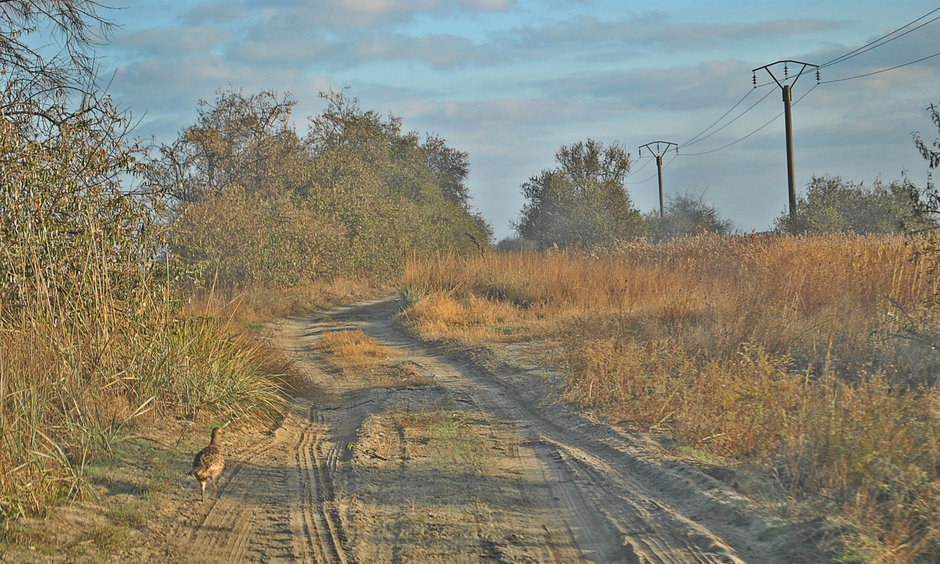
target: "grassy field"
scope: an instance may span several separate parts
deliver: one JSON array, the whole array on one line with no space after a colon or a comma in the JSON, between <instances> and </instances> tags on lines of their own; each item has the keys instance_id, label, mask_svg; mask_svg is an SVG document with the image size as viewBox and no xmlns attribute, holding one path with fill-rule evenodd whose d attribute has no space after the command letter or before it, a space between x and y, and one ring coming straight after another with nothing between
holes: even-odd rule
<instances>
[{"instance_id":1,"label":"grassy field","mask_svg":"<svg viewBox=\"0 0 940 564\"><path fill-rule=\"evenodd\" d=\"M686 454L744 469L761 477L751 491L792 514L825 516L832 531L850 541L838 558L847 561L936 561L940 556L940 356L937 352L938 309L929 305L937 290L937 279L917 251L923 243L902 237L820 236L704 237L661 244L638 242L607 254L515 253L411 262L400 285L408 322L422 337L480 344L538 339L558 344L558 362L567 374L564 397L612 418L657 433Z\"/></svg>"}]
</instances>

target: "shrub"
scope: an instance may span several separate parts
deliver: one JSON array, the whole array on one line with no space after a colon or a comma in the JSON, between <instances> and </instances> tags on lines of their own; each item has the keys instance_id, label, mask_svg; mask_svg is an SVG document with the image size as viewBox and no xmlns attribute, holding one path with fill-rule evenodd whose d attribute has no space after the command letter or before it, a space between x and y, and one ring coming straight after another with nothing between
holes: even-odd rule
<instances>
[{"instance_id":1,"label":"shrub","mask_svg":"<svg viewBox=\"0 0 940 564\"><path fill-rule=\"evenodd\" d=\"M659 240L687 236L693 236L709 233L721 235L727 235L731 233L732 225L730 221L722 218L716 208L705 203L703 196L696 197L689 194L668 197L668 202L662 218L654 213L647 215L647 221L652 225L652 236Z\"/></svg>"},{"instance_id":2,"label":"shrub","mask_svg":"<svg viewBox=\"0 0 940 564\"><path fill-rule=\"evenodd\" d=\"M645 226L640 213L633 205L623 183L623 178L630 168L629 155L621 147L614 145L604 148L602 143L590 139L568 146L562 146L556 154L558 165L555 169L545 170L521 186L526 202L515 228L521 237L536 241L543 249L550 246L584 248L608 246L643 235Z\"/></svg>"},{"instance_id":3,"label":"shrub","mask_svg":"<svg viewBox=\"0 0 940 564\"><path fill-rule=\"evenodd\" d=\"M813 177L807 188L807 194L797 198L797 214L794 219L785 213L775 220L775 228L791 233L818 232L842 232L889 234L921 229L925 225L923 219L916 211L910 186L905 183L895 182L887 185L877 180L870 188L863 184L846 181L839 177Z\"/></svg>"}]
</instances>

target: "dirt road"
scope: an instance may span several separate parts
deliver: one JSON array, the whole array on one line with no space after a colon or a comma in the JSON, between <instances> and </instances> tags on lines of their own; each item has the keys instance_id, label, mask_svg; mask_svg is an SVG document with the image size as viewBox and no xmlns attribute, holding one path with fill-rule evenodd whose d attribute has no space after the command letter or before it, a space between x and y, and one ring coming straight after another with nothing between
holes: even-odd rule
<instances>
[{"instance_id":1,"label":"dirt road","mask_svg":"<svg viewBox=\"0 0 940 564\"><path fill-rule=\"evenodd\" d=\"M508 361L516 352L450 351L417 342L394 322L398 304L386 299L283 322L275 329L274 344L288 353L317 392L295 400L285 421L273 434L231 452L215 493L206 502L181 504L175 526L166 531L164 559L196 562L277 561L336 562L575 562L808 562L812 553L784 534L786 528L762 515L728 487L697 470L664 457L649 439L593 420L551 399L552 377L533 365ZM357 328L401 354L391 361L408 368L412 383L398 384L368 373L345 377L325 363L316 341L327 332Z\"/></svg>"}]
</instances>

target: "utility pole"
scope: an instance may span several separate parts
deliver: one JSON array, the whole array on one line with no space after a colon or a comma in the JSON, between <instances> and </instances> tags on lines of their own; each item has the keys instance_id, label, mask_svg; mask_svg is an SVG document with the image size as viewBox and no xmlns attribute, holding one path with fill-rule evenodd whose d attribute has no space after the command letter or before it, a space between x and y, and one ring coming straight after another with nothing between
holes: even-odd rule
<instances>
[{"instance_id":1,"label":"utility pole","mask_svg":"<svg viewBox=\"0 0 940 564\"><path fill-rule=\"evenodd\" d=\"M638 153L642 157L642 151L645 147L656 160L658 171L659 197L660 209L660 217L664 217L663 192L662 165L662 156L669 150L670 146L674 147L678 155L678 146L676 143L663 141L655 141L640 146ZM655 144L655 150L652 148Z\"/></svg>"},{"instance_id":2,"label":"utility pole","mask_svg":"<svg viewBox=\"0 0 940 564\"><path fill-rule=\"evenodd\" d=\"M793 151L791 105L792 99L791 93L793 86L808 66L816 69L817 84L820 78L818 65L794 60L781 60L752 70L752 77L755 89L757 85L756 71L765 70L781 89L785 110L785 126L787 157L788 183L789 217L791 221L795 219L796 213L796 203L795 180ZM780 64L784 65L783 84L773 73L771 67ZM785 83L790 79L789 64L800 65L800 69L790 83Z\"/></svg>"}]
</instances>

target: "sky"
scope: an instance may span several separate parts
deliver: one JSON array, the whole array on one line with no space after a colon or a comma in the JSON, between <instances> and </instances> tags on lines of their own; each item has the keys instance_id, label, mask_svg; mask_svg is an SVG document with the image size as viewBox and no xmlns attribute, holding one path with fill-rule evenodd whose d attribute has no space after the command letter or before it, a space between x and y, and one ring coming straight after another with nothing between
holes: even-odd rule
<instances>
[{"instance_id":1,"label":"sky","mask_svg":"<svg viewBox=\"0 0 940 564\"><path fill-rule=\"evenodd\" d=\"M103 15L119 25L109 43L97 49L102 75L109 79L112 99L139 119L136 135L168 143L195 120L198 100L213 100L218 89L269 90L292 94L297 132L305 134L307 119L326 107L318 93L345 89L364 109L401 117L404 130L442 136L451 147L469 153L471 203L494 228L496 241L510 235L524 203L520 185L556 163L554 156L560 147L590 138L624 147L633 162L624 183L635 205L644 212L659 210L656 162L640 145L665 140L679 145L662 159L665 197L687 194L703 198L741 231L766 230L787 208L786 150L781 89L765 69L756 73L757 89L752 70L784 59L820 65L820 82L810 66L793 82L802 65L777 65L770 67L774 77L792 85L795 183L800 194L814 176L831 175L855 182L896 181L904 175L922 187L928 168L911 141L914 130L930 141L939 135L925 108L940 101L940 18L940 3L933 1L813 0L741 2L737 0L633 2L616 0L108 0ZM926 15L864 52L852 52Z\"/></svg>"}]
</instances>

